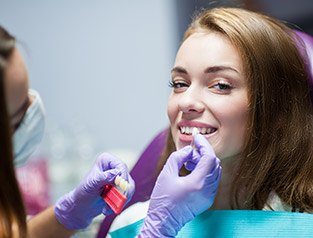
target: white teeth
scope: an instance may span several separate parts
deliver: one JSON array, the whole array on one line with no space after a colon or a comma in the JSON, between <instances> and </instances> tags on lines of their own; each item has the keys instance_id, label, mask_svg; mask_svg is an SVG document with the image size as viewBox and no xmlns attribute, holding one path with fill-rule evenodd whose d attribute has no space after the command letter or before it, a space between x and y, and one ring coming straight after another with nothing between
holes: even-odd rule
<instances>
[{"instance_id":1,"label":"white teeth","mask_svg":"<svg viewBox=\"0 0 313 238\"><path fill-rule=\"evenodd\" d=\"M206 130L207 132L206 128L201 128L201 134L206 134Z\"/></svg>"},{"instance_id":2,"label":"white teeth","mask_svg":"<svg viewBox=\"0 0 313 238\"><path fill-rule=\"evenodd\" d=\"M187 127L186 128L185 134L186 133L187 134L191 134L191 128Z\"/></svg>"},{"instance_id":3,"label":"white teeth","mask_svg":"<svg viewBox=\"0 0 313 238\"><path fill-rule=\"evenodd\" d=\"M127 191L129 183L128 185L128 182L121 177L120 176L116 176L115 181L114 180L115 185L120 187L124 192Z\"/></svg>"},{"instance_id":4,"label":"white teeth","mask_svg":"<svg viewBox=\"0 0 313 238\"><path fill-rule=\"evenodd\" d=\"M120 176L116 176L115 179L114 183L116 183L114 184L118 186L119 185L122 178Z\"/></svg>"},{"instance_id":5,"label":"white teeth","mask_svg":"<svg viewBox=\"0 0 313 238\"><path fill-rule=\"evenodd\" d=\"M214 132L216 130L213 128L207 128L191 127L186 127L182 126L181 128L180 126L180 130L182 134L193 135L193 133L196 129L197 131L197 133L195 132L197 134L200 133L204 135L206 134L210 134Z\"/></svg>"},{"instance_id":6,"label":"white teeth","mask_svg":"<svg viewBox=\"0 0 313 238\"><path fill-rule=\"evenodd\" d=\"M124 180L120 183L121 190L122 189L124 191L126 191L128 186L128 182Z\"/></svg>"}]
</instances>

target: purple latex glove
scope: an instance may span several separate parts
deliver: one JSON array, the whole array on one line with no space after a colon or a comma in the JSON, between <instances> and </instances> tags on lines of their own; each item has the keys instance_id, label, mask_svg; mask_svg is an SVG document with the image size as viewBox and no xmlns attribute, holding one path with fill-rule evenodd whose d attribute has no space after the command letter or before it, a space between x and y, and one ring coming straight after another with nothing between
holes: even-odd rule
<instances>
[{"instance_id":1,"label":"purple latex glove","mask_svg":"<svg viewBox=\"0 0 313 238\"><path fill-rule=\"evenodd\" d=\"M180 229L188 222L192 220L196 216L208 209L213 203L217 190L221 175L220 161L216 157L212 147L202 135L197 134L194 141L197 152L195 153L192 147L188 146L171 154L168 160L158 178L152 193L147 216L140 234L138 237L142 238L147 237L151 238L158 237L175 237ZM183 164L192 160L196 164L195 168L188 176L179 177L179 171ZM199 157L195 158L196 153Z\"/></svg>"},{"instance_id":2,"label":"purple latex glove","mask_svg":"<svg viewBox=\"0 0 313 238\"><path fill-rule=\"evenodd\" d=\"M113 212L104 201L101 196L103 189L106 184L113 184L116 176L119 175L129 183L129 186L126 195L129 201L134 193L135 185L133 180L129 174L126 165L121 161L112 155L111 154L103 153L97 158L95 163L90 171L77 187L72 191L60 198L57 202L54 209L57 220L69 230L73 230L86 228L91 223L93 218L102 213L107 216Z\"/></svg>"}]
</instances>

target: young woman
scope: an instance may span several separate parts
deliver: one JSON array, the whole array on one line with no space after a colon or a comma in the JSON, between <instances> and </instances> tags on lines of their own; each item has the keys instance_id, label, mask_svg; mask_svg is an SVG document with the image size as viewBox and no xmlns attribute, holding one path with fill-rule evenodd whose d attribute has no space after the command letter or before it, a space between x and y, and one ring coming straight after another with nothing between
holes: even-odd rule
<instances>
[{"instance_id":1,"label":"young woman","mask_svg":"<svg viewBox=\"0 0 313 238\"><path fill-rule=\"evenodd\" d=\"M214 201L203 207L192 214L188 209L178 203L169 209L164 208L162 214L155 209L160 200L154 190L151 196L150 205L145 208L148 213L141 231L145 237L173 237L189 221L206 209L219 210L239 209L252 210L266 210L300 212L313 212L313 109L310 97L309 78L303 55L303 42L290 28L270 17L243 9L231 8L215 8L201 13L193 22L187 30L182 43L178 51L172 72L172 78L170 85L173 89L168 101L168 115L170 122L170 129L166 149L160 161L161 169L170 154L192 143L192 128L197 128L207 141L211 144L216 155L220 160L223 172ZM196 166L192 163L186 163L186 170L192 170ZM215 153L210 154L213 159ZM181 174L185 173L182 168ZM152 219L150 214L154 214Z\"/></svg>"},{"instance_id":2,"label":"young woman","mask_svg":"<svg viewBox=\"0 0 313 238\"><path fill-rule=\"evenodd\" d=\"M271 18L241 9L214 9L203 13L197 18L186 32L184 40L178 52L172 74L173 91L168 102L168 113L171 125L171 133L168 141L169 153L186 146L191 139L184 140L184 135L190 133L182 132L181 120L185 120L193 126L207 129L204 135L213 147L217 156L222 162L223 174L219 192L214 207L218 209L242 208L249 209L263 209L273 192L281 202L292 210L311 211L313 207L313 195L312 187L313 183L313 141L312 105L307 72L302 58L297 48L296 36L290 29ZM227 174L227 184L232 184L227 190L223 184ZM192 125L196 121L204 122L203 126Z\"/></svg>"}]
</instances>

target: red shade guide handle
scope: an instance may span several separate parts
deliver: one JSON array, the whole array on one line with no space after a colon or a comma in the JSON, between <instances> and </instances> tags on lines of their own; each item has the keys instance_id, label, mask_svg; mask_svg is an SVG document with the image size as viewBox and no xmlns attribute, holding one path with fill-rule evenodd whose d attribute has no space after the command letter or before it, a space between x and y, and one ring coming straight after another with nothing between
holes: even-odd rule
<instances>
[{"instance_id":1,"label":"red shade guide handle","mask_svg":"<svg viewBox=\"0 0 313 238\"><path fill-rule=\"evenodd\" d=\"M114 212L116 214L120 214L125 204L127 199L126 196L121 193L116 187L111 185L112 184L107 184L109 185L105 185L102 195L103 200L105 201Z\"/></svg>"}]
</instances>

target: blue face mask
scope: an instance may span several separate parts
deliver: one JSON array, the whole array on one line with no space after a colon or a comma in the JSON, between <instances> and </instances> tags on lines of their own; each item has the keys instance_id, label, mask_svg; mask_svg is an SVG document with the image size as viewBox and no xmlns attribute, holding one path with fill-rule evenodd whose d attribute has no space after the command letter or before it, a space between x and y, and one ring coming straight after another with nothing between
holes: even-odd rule
<instances>
[{"instance_id":1,"label":"blue face mask","mask_svg":"<svg viewBox=\"0 0 313 238\"><path fill-rule=\"evenodd\" d=\"M20 166L24 164L28 159L33 152L37 149L41 141L44 134L45 120L45 116L43 104L41 99L38 93L33 90L29 90L29 94L34 97L34 99L29 107L26 112L23 118L21 123L18 128L15 132L13 136L14 158L14 162L15 166Z\"/></svg>"}]
</instances>

